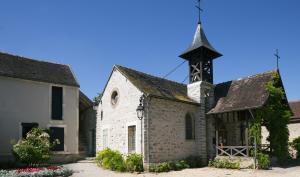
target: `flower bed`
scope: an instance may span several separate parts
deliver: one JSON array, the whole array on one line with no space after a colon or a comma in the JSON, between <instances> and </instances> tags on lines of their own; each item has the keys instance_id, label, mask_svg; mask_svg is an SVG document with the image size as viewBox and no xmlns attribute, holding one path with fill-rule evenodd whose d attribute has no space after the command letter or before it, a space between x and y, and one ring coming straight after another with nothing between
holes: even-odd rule
<instances>
[{"instance_id":1,"label":"flower bed","mask_svg":"<svg viewBox=\"0 0 300 177\"><path fill-rule=\"evenodd\" d=\"M0 170L0 177L68 177L72 175L73 173L73 171L63 167L59 166L48 166L50 167L35 168L37 167L24 168L13 170L7 171L9 170Z\"/></svg>"}]
</instances>

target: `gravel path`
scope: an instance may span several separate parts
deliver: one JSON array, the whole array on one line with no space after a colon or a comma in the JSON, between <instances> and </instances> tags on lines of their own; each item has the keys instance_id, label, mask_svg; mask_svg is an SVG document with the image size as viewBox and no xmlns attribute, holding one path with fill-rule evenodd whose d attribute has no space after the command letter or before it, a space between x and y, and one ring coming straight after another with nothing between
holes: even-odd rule
<instances>
[{"instance_id":1,"label":"gravel path","mask_svg":"<svg viewBox=\"0 0 300 177\"><path fill-rule=\"evenodd\" d=\"M300 167L285 168L287 169L281 168L274 168L271 170L263 171L265 170L229 170L209 168L208 167L204 168L196 169L185 169L187 170L173 172L156 174L152 173L135 174L127 173L120 173L114 172L100 168L90 161L84 161L76 163L65 165L67 167L74 170L75 172L71 177L155 177L159 176L164 177L300 177Z\"/></svg>"}]
</instances>

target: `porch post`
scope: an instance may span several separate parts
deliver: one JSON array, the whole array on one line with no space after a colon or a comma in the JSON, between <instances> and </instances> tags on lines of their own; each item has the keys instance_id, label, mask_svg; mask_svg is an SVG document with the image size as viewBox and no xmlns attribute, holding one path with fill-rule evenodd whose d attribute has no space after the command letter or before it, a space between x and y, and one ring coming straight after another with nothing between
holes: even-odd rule
<instances>
[{"instance_id":1,"label":"porch post","mask_svg":"<svg viewBox=\"0 0 300 177\"><path fill-rule=\"evenodd\" d=\"M216 148L215 146L216 150L216 156L218 156L218 143L219 145L218 140L218 130L216 130Z\"/></svg>"},{"instance_id":2,"label":"porch post","mask_svg":"<svg viewBox=\"0 0 300 177\"><path fill-rule=\"evenodd\" d=\"M247 148L246 152L248 157L249 157L249 146L248 139L249 141L248 132L248 128L249 127L245 128L245 136L246 150Z\"/></svg>"}]
</instances>

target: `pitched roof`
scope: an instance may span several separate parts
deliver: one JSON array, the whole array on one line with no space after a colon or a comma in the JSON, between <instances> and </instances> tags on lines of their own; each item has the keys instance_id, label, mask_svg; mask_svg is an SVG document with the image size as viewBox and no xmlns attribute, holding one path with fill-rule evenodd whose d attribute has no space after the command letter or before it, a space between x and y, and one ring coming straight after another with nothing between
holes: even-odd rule
<instances>
[{"instance_id":1,"label":"pitched roof","mask_svg":"<svg viewBox=\"0 0 300 177\"><path fill-rule=\"evenodd\" d=\"M79 111L84 111L89 108L93 106L93 104L94 106L93 101L91 101L81 90L79 93Z\"/></svg>"},{"instance_id":2,"label":"pitched roof","mask_svg":"<svg viewBox=\"0 0 300 177\"><path fill-rule=\"evenodd\" d=\"M289 102L290 107L293 113L293 115L290 120L292 122L299 122L300 120L300 101L293 101Z\"/></svg>"},{"instance_id":3,"label":"pitched roof","mask_svg":"<svg viewBox=\"0 0 300 177\"><path fill-rule=\"evenodd\" d=\"M197 26L197 27L192 43L180 56L180 57L185 59L194 58L190 56L194 55L197 51L206 49L207 51L211 57L212 58L216 58L222 56L210 43L207 38L201 24L199 22Z\"/></svg>"},{"instance_id":4,"label":"pitched roof","mask_svg":"<svg viewBox=\"0 0 300 177\"><path fill-rule=\"evenodd\" d=\"M52 63L48 62L35 60L26 58L5 53L0 52L0 76L2 76L22 79L29 80L44 82L64 85L73 86L79 87L79 85L69 66L65 65Z\"/></svg>"},{"instance_id":5,"label":"pitched roof","mask_svg":"<svg viewBox=\"0 0 300 177\"><path fill-rule=\"evenodd\" d=\"M161 78L157 77L144 73L128 68L122 66L116 65L116 69L120 71L127 79L131 81L133 85L134 85L142 92L150 96L154 96L167 99L184 102L195 104L197 104L187 96L187 87L185 84L181 84L176 82Z\"/></svg>"},{"instance_id":6,"label":"pitched roof","mask_svg":"<svg viewBox=\"0 0 300 177\"><path fill-rule=\"evenodd\" d=\"M223 83L217 84L214 91L215 95L216 106L207 113L212 114L228 112L235 111L257 108L263 106L267 100L269 95L265 87L267 83L273 79L273 75L278 71L270 71L268 72L236 80Z\"/></svg>"}]
</instances>

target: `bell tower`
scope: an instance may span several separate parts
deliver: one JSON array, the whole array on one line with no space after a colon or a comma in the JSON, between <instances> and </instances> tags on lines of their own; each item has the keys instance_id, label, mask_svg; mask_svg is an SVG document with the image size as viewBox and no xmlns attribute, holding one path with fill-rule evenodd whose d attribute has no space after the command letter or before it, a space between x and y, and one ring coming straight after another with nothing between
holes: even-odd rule
<instances>
[{"instance_id":1,"label":"bell tower","mask_svg":"<svg viewBox=\"0 0 300 177\"><path fill-rule=\"evenodd\" d=\"M191 84L200 81L204 81L213 84L213 60L221 56L222 56L209 42L204 32L201 22L201 12L203 11L200 6L201 4L201 0L197 0L199 4L195 7L199 10L199 19L196 31L192 43L180 56L182 58L188 61L189 63L189 83Z\"/></svg>"},{"instance_id":2,"label":"bell tower","mask_svg":"<svg viewBox=\"0 0 300 177\"><path fill-rule=\"evenodd\" d=\"M213 60L221 56L222 56L209 42L204 32L201 22L199 20L192 44L179 56L182 58L188 61L189 63L189 82L192 83L200 81L205 81L209 83L213 84Z\"/></svg>"}]
</instances>

